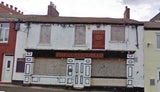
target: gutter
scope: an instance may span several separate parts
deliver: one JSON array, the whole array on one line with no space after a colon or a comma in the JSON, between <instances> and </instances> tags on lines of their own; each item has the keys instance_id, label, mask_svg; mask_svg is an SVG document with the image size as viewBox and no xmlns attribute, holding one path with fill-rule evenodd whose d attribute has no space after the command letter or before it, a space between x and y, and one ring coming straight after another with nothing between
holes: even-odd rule
<instances>
[{"instance_id":1,"label":"gutter","mask_svg":"<svg viewBox=\"0 0 160 92\"><path fill-rule=\"evenodd\" d=\"M0 21L6 22L11 21L12 22L16 22L20 20L16 18L0 18Z\"/></svg>"}]
</instances>

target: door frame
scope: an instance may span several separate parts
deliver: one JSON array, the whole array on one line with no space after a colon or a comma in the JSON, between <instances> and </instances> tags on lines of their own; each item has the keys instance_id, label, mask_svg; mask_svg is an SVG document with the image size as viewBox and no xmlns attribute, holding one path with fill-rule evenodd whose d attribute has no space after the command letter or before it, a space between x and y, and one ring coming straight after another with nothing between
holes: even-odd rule
<instances>
[{"instance_id":1,"label":"door frame","mask_svg":"<svg viewBox=\"0 0 160 92\"><path fill-rule=\"evenodd\" d=\"M160 88L158 86L160 86L160 68L157 68L157 88L157 92L160 92Z\"/></svg>"},{"instance_id":2,"label":"door frame","mask_svg":"<svg viewBox=\"0 0 160 92\"><path fill-rule=\"evenodd\" d=\"M67 60L67 64L66 77L66 86L72 86L77 89L77 88L80 89L84 88L86 86L90 86L91 84L91 58L83 58L83 69L84 67L83 71L84 69L83 78L83 85L78 87L77 85L76 87L74 83L75 79L75 68L76 62L75 61L79 59L72 58L68 58ZM82 60L81 58L80 60Z\"/></svg>"},{"instance_id":3,"label":"door frame","mask_svg":"<svg viewBox=\"0 0 160 92\"><path fill-rule=\"evenodd\" d=\"M74 68L74 77L73 81L74 79L73 86L75 88L84 88L84 80L83 82L84 78L84 71L85 73L84 64L84 60L76 59L78 60L75 60L74 66L73 70ZM83 66L80 65L83 64ZM83 70L80 69L84 68L83 69ZM80 77L83 76L82 78ZM77 78L77 80L75 79ZM77 81L77 83L75 82ZM76 76L77 76L77 77L76 77Z\"/></svg>"},{"instance_id":4,"label":"door frame","mask_svg":"<svg viewBox=\"0 0 160 92\"><path fill-rule=\"evenodd\" d=\"M13 71L14 59L14 55L12 54L6 54L6 52L3 56L3 60L2 69L1 82L11 83L12 79ZM12 57L12 60L10 64L10 69L7 69L11 71L11 77L9 81L5 81L4 79L5 75L5 71L7 71L3 69L6 69L6 58L8 57Z\"/></svg>"}]
</instances>

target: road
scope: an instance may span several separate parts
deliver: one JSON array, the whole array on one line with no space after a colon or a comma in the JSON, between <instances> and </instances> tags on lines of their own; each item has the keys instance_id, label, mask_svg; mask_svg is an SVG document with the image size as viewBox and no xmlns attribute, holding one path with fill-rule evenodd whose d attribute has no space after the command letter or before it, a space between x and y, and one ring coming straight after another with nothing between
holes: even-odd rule
<instances>
[{"instance_id":1,"label":"road","mask_svg":"<svg viewBox=\"0 0 160 92\"><path fill-rule=\"evenodd\" d=\"M7 92L112 92L110 91L100 90L102 91L95 90L79 90L67 89L60 87L62 88L50 87L42 87L30 86L32 87L24 86L20 86L7 84L3 85L5 84L0 84L0 92L4 92L2 91Z\"/></svg>"}]
</instances>

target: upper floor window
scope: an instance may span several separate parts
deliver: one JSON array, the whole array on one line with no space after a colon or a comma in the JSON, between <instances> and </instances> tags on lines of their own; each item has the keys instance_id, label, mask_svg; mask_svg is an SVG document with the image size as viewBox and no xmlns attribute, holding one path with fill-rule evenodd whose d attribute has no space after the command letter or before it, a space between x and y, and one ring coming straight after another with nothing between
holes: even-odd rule
<instances>
[{"instance_id":1,"label":"upper floor window","mask_svg":"<svg viewBox=\"0 0 160 92\"><path fill-rule=\"evenodd\" d=\"M105 30L93 30L92 33L92 49L105 49Z\"/></svg>"},{"instance_id":2,"label":"upper floor window","mask_svg":"<svg viewBox=\"0 0 160 92\"><path fill-rule=\"evenodd\" d=\"M124 26L116 25L112 25L111 28L111 41L125 41L125 27Z\"/></svg>"},{"instance_id":3,"label":"upper floor window","mask_svg":"<svg viewBox=\"0 0 160 92\"><path fill-rule=\"evenodd\" d=\"M7 43L8 42L9 34L9 23L2 23L4 24L0 24L0 43Z\"/></svg>"},{"instance_id":4,"label":"upper floor window","mask_svg":"<svg viewBox=\"0 0 160 92\"><path fill-rule=\"evenodd\" d=\"M51 38L51 25L41 25L40 35L40 39L39 43L42 44L50 44Z\"/></svg>"},{"instance_id":5,"label":"upper floor window","mask_svg":"<svg viewBox=\"0 0 160 92\"><path fill-rule=\"evenodd\" d=\"M86 30L85 25L81 24L77 24L79 25L76 25L75 30L75 40L74 44L77 45L85 45L86 43Z\"/></svg>"},{"instance_id":6,"label":"upper floor window","mask_svg":"<svg viewBox=\"0 0 160 92\"><path fill-rule=\"evenodd\" d=\"M157 49L160 49L160 34L157 34L156 37L157 45L156 43L157 47L156 45Z\"/></svg>"}]
</instances>

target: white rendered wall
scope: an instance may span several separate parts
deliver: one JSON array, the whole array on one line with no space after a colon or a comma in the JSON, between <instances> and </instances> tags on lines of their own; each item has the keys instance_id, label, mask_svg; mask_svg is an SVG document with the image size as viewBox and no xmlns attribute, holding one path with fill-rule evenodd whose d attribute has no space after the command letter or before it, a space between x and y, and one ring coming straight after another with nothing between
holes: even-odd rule
<instances>
[{"instance_id":1,"label":"white rendered wall","mask_svg":"<svg viewBox=\"0 0 160 92\"><path fill-rule=\"evenodd\" d=\"M25 26L24 28L24 24L21 24L19 32L18 30L17 33L16 44L15 53L14 64L13 79L11 80L23 80L24 78L24 73L18 72L16 72L16 70L17 58L25 58L25 50L27 42L27 38L26 40L27 34L27 30Z\"/></svg>"},{"instance_id":2,"label":"white rendered wall","mask_svg":"<svg viewBox=\"0 0 160 92\"><path fill-rule=\"evenodd\" d=\"M22 58L25 53L24 49L28 49L26 48L33 49L46 49L65 50L92 50L92 30L105 30L105 50L131 50L136 51L135 54L134 79L133 85L136 87L144 87L143 70L143 26L138 26L138 38L139 48L136 47L137 42L136 35L136 28L131 26L125 26L125 41L123 42L115 42L111 41L111 25L105 25L101 24L100 27L97 27L97 25L92 25L91 23L90 30L86 24L86 44L81 46L77 46L74 44L75 30L75 26L71 25L71 27L67 26L68 27L63 27L60 25L55 24L51 24L51 43L47 45L39 44L41 26L42 24L38 23L40 24L31 24L31 28L29 30L29 34L27 40L26 38L27 34L27 30L25 25L23 24L21 24L21 28L19 32L18 30L17 36L17 40L15 58L14 71L13 80L23 80L23 73L17 73L15 72L16 66L16 59L18 58ZM22 31L26 30L26 32L22 32Z\"/></svg>"}]
</instances>

